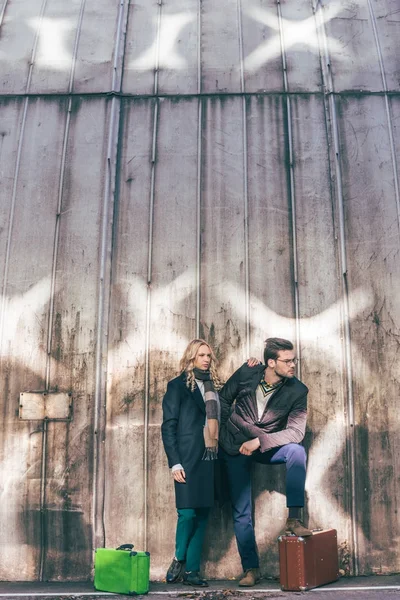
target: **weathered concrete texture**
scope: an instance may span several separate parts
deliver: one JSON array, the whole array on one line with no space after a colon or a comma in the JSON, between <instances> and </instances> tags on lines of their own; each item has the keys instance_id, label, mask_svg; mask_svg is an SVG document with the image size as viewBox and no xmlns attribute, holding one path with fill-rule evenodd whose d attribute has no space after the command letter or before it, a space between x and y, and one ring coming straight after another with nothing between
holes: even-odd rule
<instances>
[{"instance_id":1,"label":"weathered concrete texture","mask_svg":"<svg viewBox=\"0 0 400 600\"><path fill-rule=\"evenodd\" d=\"M188 341L199 333L213 344L224 379L250 354L261 357L263 340L272 334L294 339L300 355L299 375L309 387L307 514L311 525L337 527L343 569L383 573L400 571L398 496L399 421L396 406L400 375L398 361L400 314L399 229L400 77L397 46L400 21L396 0L325 3L295 0L258 2L175 0L126 2L103 0L4 0L0 5L0 177L0 364L1 372L0 509L1 579L87 580L91 577L93 548L130 542L152 553L152 579L162 579L174 550L175 513L172 482L160 440L161 402L168 380L177 374L179 359ZM275 576L278 571L276 538L285 521L284 469L256 467L254 474L255 523L264 575ZM228 505L212 511L204 556L205 573L211 577L235 577L241 572ZM57 390L74 394L72 422L22 422L17 417L20 391Z\"/></svg>"}]
</instances>

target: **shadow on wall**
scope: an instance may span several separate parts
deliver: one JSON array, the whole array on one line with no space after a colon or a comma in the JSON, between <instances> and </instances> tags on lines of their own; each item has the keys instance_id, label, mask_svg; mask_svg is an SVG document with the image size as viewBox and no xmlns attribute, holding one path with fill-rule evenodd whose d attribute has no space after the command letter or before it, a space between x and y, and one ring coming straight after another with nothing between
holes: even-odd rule
<instances>
[{"instance_id":1,"label":"shadow on wall","mask_svg":"<svg viewBox=\"0 0 400 600\"><path fill-rule=\"evenodd\" d=\"M356 428L354 435L356 462L356 484L357 504L356 525L363 552L368 556L367 572L376 572L379 567L378 560L387 559L387 564L395 564L396 540L389 532L396 530L395 496L391 491L394 481L394 470L386 431L372 432L367 423ZM335 427L343 429L341 416L336 425L333 419L319 432L307 431L304 442L309 458L308 479L315 480L315 472L319 467L322 473L318 478L318 498L329 506L329 519L321 520L321 514L306 509L306 522L309 515L311 527L337 527L338 520L351 522L351 491L349 483L348 439L345 434L339 439ZM47 505L44 514L45 579L71 578L75 575L82 579L90 577L90 567L92 559L91 542L92 538L91 525L80 507L66 503L59 506ZM285 497L285 466L254 465L253 490L255 525L263 573L268 576L277 576L278 563L276 538L283 527L286 518ZM15 475L21 482L14 491L5 489L9 502L22 492L24 508L17 510L15 531L9 527L2 541L2 545L15 544L40 549L41 537L40 508L38 504L38 494L40 457L39 430L19 435L20 450L36 468ZM232 524L230 505L227 501L222 507L216 506L211 515L204 555L207 575L212 578L237 576L241 571ZM175 517L172 484L161 443L154 445L155 456L151 460L160 476L158 483L168 482L169 491L154 494L152 500L154 514L164 518L167 513L172 521ZM325 435L338 438L338 452L331 456L325 442ZM164 567L161 562L170 560L164 552L173 541L164 540L163 555L157 568ZM49 472L46 486L59 486L59 481ZM348 549L344 548L341 567L348 568ZM308 506L315 505L315 486L309 493ZM315 464L314 454L323 451L322 466ZM160 439L159 426L154 431L155 436ZM36 489L34 497L29 493ZM171 501L165 506L168 496ZM326 431L332 423L333 429Z\"/></svg>"},{"instance_id":2,"label":"shadow on wall","mask_svg":"<svg viewBox=\"0 0 400 600\"><path fill-rule=\"evenodd\" d=\"M44 545L43 550L45 556L43 580L55 580L70 579L81 580L90 579L90 568L92 561L92 537L91 526L81 509L46 508L43 514L43 527ZM19 529L18 540L20 544L39 549L41 537L41 516L40 507L35 508L29 508L19 514Z\"/></svg>"},{"instance_id":3,"label":"shadow on wall","mask_svg":"<svg viewBox=\"0 0 400 600\"><path fill-rule=\"evenodd\" d=\"M42 577L46 580L86 580L90 578L92 559L92 528L90 520L90 512L85 505L86 492L92 481L92 427L89 420L82 417L81 407L87 400L90 407L90 396L74 390L75 418L72 422L48 422L46 463L45 504L41 507L43 422L39 420L25 421L18 418L19 390L44 389L44 384L37 373L26 367L16 357L3 356L1 361L2 373L0 392L2 407L0 458L0 491L1 503L0 518L2 557L0 568L0 580L35 580L39 578L41 551L44 556ZM30 556L20 565L21 558L27 551ZM85 469L84 461L91 468Z\"/></svg>"},{"instance_id":4,"label":"shadow on wall","mask_svg":"<svg viewBox=\"0 0 400 600\"><path fill-rule=\"evenodd\" d=\"M355 433L357 510L355 515L358 541L364 564L364 574L389 571L395 561L397 541L389 533L395 530L396 512L393 505L396 499L390 493L393 477L393 468L371 470L368 459L371 449L377 447L388 434L378 432L372 436L365 427L357 427ZM253 469L253 516L260 559L260 566L263 577L279 577L279 567L277 538L282 532L287 516L285 489L285 465L266 466L254 464ZM304 520L312 528L340 528L345 521L351 531L351 494L347 439L340 452L330 464L320 482L318 497L321 503L326 502L330 511L323 522L318 515L310 514L311 496L310 492L306 493ZM236 577L242 572L234 535L229 497L222 506L217 504L211 513L204 553L205 570L210 578L220 579L227 571L230 577ZM339 568L348 576L351 569L351 540L342 538L338 535ZM319 436L308 430L305 437L304 444L309 455L313 442L317 443ZM371 500L374 495L379 497L379 523L373 520L374 505ZM387 557L387 566L381 562Z\"/></svg>"}]
</instances>

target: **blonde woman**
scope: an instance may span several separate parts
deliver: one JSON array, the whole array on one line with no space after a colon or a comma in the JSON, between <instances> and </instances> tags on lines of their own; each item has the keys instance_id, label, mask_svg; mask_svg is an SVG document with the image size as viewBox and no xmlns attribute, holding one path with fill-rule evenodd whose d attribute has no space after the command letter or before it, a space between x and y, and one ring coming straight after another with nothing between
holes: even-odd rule
<instances>
[{"instance_id":1,"label":"blonde woman","mask_svg":"<svg viewBox=\"0 0 400 600\"><path fill-rule=\"evenodd\" d=\"M163 401L162 439L175 485L175 494L178 517L176 532L175 556L168 570L166 579L169 584L183 579L184 584L205 587L209 585L200 575L200 564L202 548L209 511L214 502L214 462L217 458L220 411L218 392L221 386L216 367L216 358L210 346L203 339L194 339L188 345L180 362L181 374L169 382Z\"/></svg>"}]
</instances>

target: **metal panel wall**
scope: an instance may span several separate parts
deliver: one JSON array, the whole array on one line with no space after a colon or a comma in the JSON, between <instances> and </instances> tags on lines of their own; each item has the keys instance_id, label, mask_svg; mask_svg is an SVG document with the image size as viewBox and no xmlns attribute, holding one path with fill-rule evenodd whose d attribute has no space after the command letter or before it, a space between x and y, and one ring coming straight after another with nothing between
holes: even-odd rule
<instances>
[{"instance_id":1,"label":"metal panel wall","mask_svg":"<svg viewBox=\"0 0 400 600\"><path fill-rule=\"evenodd\" d=\"M347 147L346 158L343 162L346 226L346 241L349 259L349 285L351 290L360 289L369 294L370 300L365 307L360 307L356 297L349 305L358 316L352 324L352 359L354 366L355 423L355 447L358 469L357 490L360 500L356 517L363 536L360 542L361 570L374 570L382 561L383 553L386 568L392 571L393 547L382 549L397 529L396 499L398 492L398 482L396 474L398 417L394 405L396 382L400 373L395 357L398 345L396 324L399 318L399 305L396 293L399 277L398 245L399 241L398 216L394 194L393 169L384 100L379 97L359 101L355 107L344 101L340 102L343 115L341 136ZM373 512L380 515L379 524L372 516ZM349 177L349 160L353 176ZM366 136L371 139L369 143L364 142ZM382 204L383 197L389 198ZM368 113L368 123L364 118Z\"/></svg>"},{"instance_id":2,"label":"metal panel wall","mask_svg":"<svg viewBox=\"0 0 400 600\"><path fill-rule=\"evenodd\" d=\"M1 269L0 344L2 434L0 442L0 543L3 548L0 579L85 579L91 576L93 548L130 541L152 553L152 578L161 579L173 553L175 518L173 488L160 438L161 404L167 381L177 373L179 359L189 339L201 334L214 346L225 379L251 354L261 357L264 338L277 334L294 340L300 358L299 375L309 387L307 512L311 526L333 526L338 529L342 567L356 574L400 571L397 458L399 450L397 412L400 272L399 121L399 15L396 0L320 1L185 1L3 0L0 7L0 175L0 265ZM254 469L255 524L264 575L278 574L276 538L285 521L284 468ZM210 577L234 577L241 572L228 505L212 511L204 556L205 572ZM21 421L18 417L18 393L31 390L72 392L73 420L66 422Z\"/></svg>"},{"instance_id":3,"label":"metal panel wall","mask_svg":"<svg viewBox=\"0 0 400 600\"><path fill-rule=\"evenodd\" d=\"M9 548L1 565L1 577L15 579L21 576L20 563L25 563L25 577L36 578L40 570L41 540L41 511L43 487L41 451L42 445L42 429L37 422L27 423L17 421L19 391L44 389L47 357L46 348L48 328L47 312L51 291L51 273L55 217L54 202L52 198L53 171L59 168L62 143L62 131L57 125L62 104L43 99L30 101L20 100L24 117L21 121L15 103L7 102L3 112L8 113L6 120L19 131L12 153L16 157L15 170L10 171L14 187L5 204L8 208L9 214L3 230L6 243L2 286L1 327L2 406L3 420L2 482L5 498L2 508L2 527L4 531L4 542ZM26 563L25 556L29 547L33 549ZM36 177L39 171L43 177Z\"/></svg>"}]
</instances>

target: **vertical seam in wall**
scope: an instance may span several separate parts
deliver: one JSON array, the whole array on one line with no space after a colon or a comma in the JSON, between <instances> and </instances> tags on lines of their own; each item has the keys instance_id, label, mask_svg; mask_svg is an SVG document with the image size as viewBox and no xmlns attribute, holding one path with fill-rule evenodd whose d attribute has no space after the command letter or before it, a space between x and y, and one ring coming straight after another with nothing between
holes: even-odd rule
<instances>
[{"instance_id":1,"label":"vertical seam in wall","mask_svg":"<svg viewBox=\"0 0 400 600\"><path fill-rule=\"evenodd\" d=\"M116 160L119 136L120 118L120 97L113 95L111 102L103 202L102 213L100 267L98 295L97 332L96 341L95 370L94 434L93 463L94 463L92 525L94 548L105 545L104 505L105 501L105 444L106 406L107 372L108 330L110 299L112 252L112 223L115 210L115 194ZM112 80L113 86L117 86L117 75L122 66L120 51L124 9L129 3L125 4L125 0L120 0L119 5L118 21L114 51L113 75ZM123 79L119 76L119 88Z\"/></svg>"},{"instance_id":2,"label":"vertical seam in wall","mask_svg":"<svg viewBox=\"0 0 400 600\"><path fill-rule=\"evenodd\" d=\"M163 0L158 0L157 4L158 4L157 26L156 37L155 57L154 78L154 89L153 93L156 98L158 96L159 78L159 64L160 44L161 30L162 12Z\"/></svg>"},{"instance_id":3,"label":"vertical seam in wall","mask_svg":"<svg viewBox=\"0 0 400 600\"><path fill-rule=\"evenodd\" d=\"M240 90L242 95L242 111L243 133L243 146L242 150L243 156L243 187L244 209L244 252L245 258L244 262L245 268L245 310L246 344L245 351L248 358L250 354L250 288L249 265L249 228L248 205L248 152L247 129L247 101L244 94L245 90L244 69L243 37L242 16L242 11L241 0L237 0L238 35L239 47L240 81Z\"/></svg>"},{"instance_id":4,"label":"vertical seam in wall","mask_svg":"<svg viewBox=\"0 0 400 600\"><path fill-rule=\"evenodd\" d=\"M3 341L4 323L6 304L6 294L8 282L8 277L10 261L11 241L14 222L17 188L20 166L23 142L24 138L29 100L29 96L26 96L25 99L21 126L14 172L14 177L12 193L6 249L5 262L3 276L0 323L0 362L2 355L1 350ZM33 66L37 47L38 39L40 31L47 0L43 0L41 7L39 19L39 24L36 30L34 42L29 65L29 69L25 93L28 94L31 81ZM3 19L6 5L5 3L1 16Z\"/></svg>"},{"instance_id":5,"label":"vertical seam in wall","mask_svg":"<svg viewBox=\"0 0 400 600\"><path fill-rule=\"evenodd\" d=\"M151 175L150 203L149 208L149 239L148 260L147 283L146 331L145 373L145 395L144 418L144 503L144 549L147 550L148 546L148 440L149 418L150 386L150 335L151 313L151 298L153 247L154 202L155 198L155 167L156 159L157 129L159 105L158 99L156 97L154 105L153 136L152 140Z\"/></svg>"},{"instance_id":6,"label":"vertical seam in wall","mask_svg":"<svg viewBox=\"0 0 400 600\"><path fill-rule=\"evenodd\" d=\"M6 10L9 0L5 0L5 1L2 8L0 15L0 29L3 24L5 14Z\"/></svg>"},{"instance_id":7,"label":"vertical seam in wall","mask_svg":"<svg viewBox=\"0 0 400 600\"><path fill-rule=\"evenodd\" d=\"M399 181L397 164L395 147L393 134L392 119L388 95L388 90L382 52L375 15L372 5L371 0L367 0L370 14L374 37L376 45L380 70L384 92L385 106L390 144L393 172L394 178L395 194L399 234L400 232L400 208L399 185Z\"/></svg>"},{"instance_id":8,"label":"vertical seam in wall","mask_svg":"<svg viewBox=\"0 0 400 600\"><path fill-rule=\"evenodd\" d=\"M196 337L200 338L200 324L201 302L201 203L202 197L201 192L202 170L202 113L203 111L201 93L202 86L201 77L201 0L198 0L198 9L197 56L197 92L199 96L198 101L198 129L197 152L197 182L196 205L196 319L195 323L196 327Z\"/></svg>"},{"instance_id":9,"label":"vertical seam in wall","mask_svg":"<svg viewBox=\"0 0 400 600\"><path fill-rule=\"evenodd\" d=\"M68 93L72 95L76 65L77 55L80 38L80 36L82 29L83 16L85 10L86 0L81 1L80 11L78 19L77 32L75 39L72 57L72 62L71 66Z\"/></svg>"},{"instance_id":10,"label":"vertical seam in wall","mask_svg":"<svg viewBox=\"0 0 400 600\"><path fill-rule=\"evenodd\" d=\"M4 322L6 305L6 295L10 262L11 241L14 222L15 210L17 195L17 189L20 167L23 143L25 131L29 101L29 97L27 95L25 100L16 160L12 193L6 251L5 263L3 279L0 324L0 361L2 355L1 350L3 339ZM46 467L47 425L43 424L42 446L41 469L40 492L40 535L41 541L40 545L39 568L39 580L42 576L42 568L44 557L44 539L45 535L44 528L45 477ZM39 24L36 30L34 42L29 65L29 69L25 93L28 95L32 76L33 67L38 41L40 31L47 0L43 0L41 7L39 19ZM3 19L6 5L4 5L1 17L1 24Z\"/></svg>"},{"instance_id":11,"label":"vertical seam in wall","mask_svg":"<svg viewBox=\"0 0 400 600\"><path fill-rule=\"evenodd\" d=\"M39 570L39 580L42 581L43 577L45 558L46 535L45 526L46 487L47 455L46 451L47 449L48 425L47 421L43 421L42 452L41 470L40 489L40 547ZM43 0L39 18L39 24L36 33L29 66L29 70L26 88L26 93L30 92L29 91L32 77L34 61L36 56L36 52L40 33L47 2L47 0ZM28 98L27 96L24 111L24 130L25 128L28 104ZM24 136L22 134L21 140L22 142Z\"/></svg>"},{"instance_id":12,"label":"vertical seam in wall","mask_svg":"<svg viewBox=\"0 0 400 600\"><path fill-rule=\"evenodd\" d=\"M329 95L329 103L331 118L331 126L334 150L336 183L336 194L339 223L339 248L342 288L342 309L345 350L345 365L347 389L347 413L348 447L350 462L351 506L352 562L354 575L358 575L358 564L359 556L357 522L355 475L355 451L354 428L354 400L352 382L351 344L348 289L347 272L347 257L345 243L344 206L343 197L343 185L340 160L340 148L336 106L332 72L324 22L321 13L323 7L321 0L316 0L312 5L316 18L320 20L319 27L323 42L323 52L326 64L327 87L324 94Z\"/></svg>"},{"instance_id":13,"label":"vertical seam in wall","mask_svg":"<svg viewBox=\"0 0 400 600\"><path fill-rule=\"evenodd\" d=\"M47 342L46 362L45 371L45 390L49 392L50 386L51 354L52 346L52 336L54 317L56 277L60 224L62 205L63 188L65 175L65 167L71 115L72 103L71 95L68 100L67 114L64 132L64 137L59 182L53 250L51 281L50 303L48 313ZM82 0L81 5L77 31L75 38L68 92L70 95L72 92L72 87L75 68L76 55L82 23L83 9L86 0ZM43 532L41 546L40 557L39 580L43 582L46 555L45 555L44 522L41 529ZM41 513L43 513L45 504L46 470L46 460L44 457L44 463L42 467L43 487L43 491L41 495ZM47 435L48 431L47 423L43 423L43 454L46 458Z\"/></svg>"},{"instance_id":14,"label":"vertical seam in wall","mask_svg":"<svg viewBox=\"0 0 400 600\"><path fill-rule=\"evenodd\" d=\"M21 127L14 173L14 177L11 201L7 239L3 277L1 307L0 332L0 349L1 350L3 342L4 324L5 315L7 300L6 294L7 290L11 247L11 241L14 223L16 199L16 194L19 174L21 157L23 140L24 136L29 98L25 98ZM2 352L0 351L0 361L2 358Z\"/></svg>"},{"instance_id":15,"label":"vertical seam in wall","mask_svg":"<svg viewBox=\"0 0 400 600\"><path fill-rule=\"evenodd\" d=\"M29 101L29 97L26 95L24 106L15 168L8 230L5 262L2 291L2 298L0 324L0 361L2 355L1 350L3 339L4 322L6 305L6 295L8 280L8 276L10 261L11 241L14 222L15 210L17 195L17 189L20 167L23 143L25 131ZM45 479L46 465L47 425L43 424L40 490L40 536L39 577L40 581L42 577L42 569L44 557L44 536L45 538L44 526ZM42 1L39 17L39 23L35 33L34 42L29 63L29 68L25 92L27 94L29 93L35 57L40 31L47 2L47 0ZM4 5L1 17L1 24L3 19L6 5Z\"/></svg>"},{"instance_id":16,"label":"vertical seam in wall","mask_svg":"<svg viewBox=\"0 0 400 600\"><path fill-rule=\"evenodd\" d=\"M289 185L291 218L293 257L294 292L295 314L296 349L299 360L297 375L301 380L301 358L300 335L300 314L299 301L298 278L298 262L297 239L296 202L295 193L294 170L293 139L291 109L291 100L289 92L284 36L281 6L280 0L277 0L277 7L279 27L281 50L283 74L284 90L286 97L286 108L288 139L289 165Z\"/></svg>"},{"instance_id":17,"label":"vertical seam in wall","mask_svg":"<svg viewBox=\"0 0 400 600\"><path fill-rule=\"evenodd\" d=\"M147 276L146 330L145 351L145 376L144 421L144 441L143 454L144 476L144 505L143 509L144 519L143 529L144 533L144 549L147 550L148 544L148 448L149 413L150 393L150 339L151 305L152 267L153 257L153 236L154 214L155 188L155 175L157 140L157 131L159 107L158 87L160 35L161 29L162 7L163 3L162 0L158 0L157 37L154 76L154 105L153 128L151 163L151 183L149 209L149 223L148 227L149 237Z\"/></svg>"},{"instance_id":18,"label":"vertical seam in wall","mask_svg":"<svg viewBox=\"0 0 400 600\"><path fill-rule=\"evenodd\" d=\"M388 129L390 144L395 192L395 196L399 235L400 233L400 208L399 187L399 183L397 163L393 132L392 116L389 101L388 90L382 52L376 19L371 0L368 0L368 5L370 13L374 36L377 49L379 64L384 92L385 106ZM394 465L394 473L397 473L397 457L396 452L392 452L392 458ZM395 489L395 505L397 508L397 499L396 486Z\"/></svg>"},{"instance_id":19,"label":"vertical seam in wall","mask_svg":"<svg viewBox=\"0 0 400 600\"><path fill-rule=\"evenodd\" d=\"M203 111L202 106L202 99L198 98L198 124L197 163L197 182L196 205L196 337L200 338L200 324L201 302L201 206L202 196L201 191L202 169L202 115Z\"/></svg>"},{"instance_id":20,"label":"vertical seam in wall","mask_svg":"<svg viewBox=\"0 0 400 600\"><path fill-rule=\"evenodd\" d=\"M60 226L62 202L62 193L64 185L65 167L69 132L71 119L72 100L71 96L68 101L67 116L65 124L59 183L56 213L56 220L53 247L53 256L51 274L51 280L50 303L47 320L47 343L45 375L45 389L49 392L50 386L51 353L54 313L57 262L58 254L58 245L60 233ZM76 36L68 92L71 94L74 68L74 62L81 25L81 19L80 19ZM39 581L43 581L43 577L46 558L44 544L42 539L40 555ZM46 461L42 467L43 483L44 490L41 496L41 513L44 509L46 480ZM43 454L45 455L47 440L47 423L43 423ZM84 4L85 0L81 3Z\"/></svg>"},{"instance_id":21,"label":"vertical seam in wall","mask_svg":"<svg viewBox=\"0 0 400 600\"><path fill-rule=\"evenodd\" d=\"M39 581L43 581L43 576L45 563L46 537L47 539L45 523L46 489L47 467L47 449L48 427L48 420L46 417L42 422L42 455L40 477L40 521L41 525L40 530L40 552L39 575Z\"/></svg>"},{"instance_id":22,"label":"vertical seam in wall","mask_svg":"<svg viewBox=\"0 0 400 600\"><path fill-rule=\"evenodd\" d=\"M49 392L50 386L50 376L52 337L55 299L54 301L58 249L61 209L62 193L65 165L65 159L68 136L71 107L71 100L70 98L67 114L63 146L61 169L56 215L55 232L54 237L51 282L50 303L48 313L46 365L45 368L45 390ZM44 543L41 543L39 580L43 582L43 578L45 563L45 552ZM41 512L43 512L45 504L46 468L46 462L42 468L43 484L44 490L41 496ZM47 423L43 423L43 453L45 453L47 441Z\"/></svg>"},{"instance_id":23,"label":"vertical seam in wall","mask_svg":"<svg viewBox=\"0 0 400 600\"><path fill-rule=\"evenodd\" d=\"M39 18L39 23L36 32L35 36L34 43L29 64L29 69L26 87L26 94L30 93L29 92L33 70L34 60L35 60L37 47L42 24L45 10L46 8L47 0L43 0L41 7Z\"/></svg>"},{"instance_id":24,"label":"vertical seam in wall","mask_svg":"<svg viewBox=\"0 0 400 600\"><path fill-rule=\"evenodd\" d=\"M122 84L122 72L123 56L124 52L122 52L122 56L120 56L119 50L121 42L121 37L123 33L127 33L122 31L124 12L124 8L125 0L120 0L120 3L118 19L117 32L114 55L113 67L112 84L111 88L113 92L120 92ZM129 8L129 0L127 0L127 5ZM127 15L128 17L128 10Z\"/></svg>"},{"instance_id":25,"label":"vertical seam in wall","mask_svg":"<svg viewBox=\"0 0 400 600\"><path fill-rule=\"evenodd\" d=\"M67 113L64 131L64 137L61 162L57 204L56 213L56 221L53 248L53 253L51 283L50 303L48 315L48 324L47 347L45 385L46 392L50 387L51 350L52 346L52 334L54 318L54 313L57 259L58 259L58 249L60 225L62 208L62 202L65 173L66 159L70 126L72 106L72 97L70 96L68 100ZM80 11L72 58L68 92L71 96L72 93L77 53L82 24L84 9L86 0L81 1Z\"/></svg>"}]
</instances>

